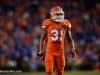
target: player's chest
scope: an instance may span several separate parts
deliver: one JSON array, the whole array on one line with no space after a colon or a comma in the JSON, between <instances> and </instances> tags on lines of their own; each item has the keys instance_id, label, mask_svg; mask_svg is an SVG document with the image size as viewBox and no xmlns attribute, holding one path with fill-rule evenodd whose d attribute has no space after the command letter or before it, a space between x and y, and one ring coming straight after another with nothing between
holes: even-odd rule
<instances>
[{"instance_id":1,"label":"player's chest","mask_svg":"<svg viewBox=\"0 0 100 75\"><path fill-rule=\"evenodd\" d=\"M48 34L52 33L56 34L54 33L63 33L61 32L65 33L67 29L65 26L66 25L62 25L57 24L53 25L50 25L47 30Z\"/></svg>"}]
</instances>

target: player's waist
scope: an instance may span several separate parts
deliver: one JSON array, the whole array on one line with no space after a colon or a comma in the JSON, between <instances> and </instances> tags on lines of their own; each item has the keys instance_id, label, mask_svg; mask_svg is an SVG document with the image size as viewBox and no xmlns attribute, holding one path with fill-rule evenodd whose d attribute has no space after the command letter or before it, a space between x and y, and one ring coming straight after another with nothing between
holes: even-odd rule
<instances>
[{"instance_id":1,"label":"player's waist","mask_svg":"<svg viewBox=\"0 0 100 75\"><path fill-rule=\"evenodd\" d=\"M62 45L58 46L54 45L56 46L52 45L47 45L46 49L49 50L64 50L64 46L60 46Z\"/></svg>"},{"instance_id":2,"label":"player's waist","mask_svg":"<svg viewBox=\"0 0 100 75\"><path fill-rule=\"evenodd\" d=\"M57 50L53 49L47 49L46 52L47 54L51 53L49 54L56 54L54 53L59 54L64 54L64 50L62 49L55 49Z\"/></svg>"},{"instance_id":3,"label":"player's waist","mask_svg":"<svg viewBox=\"0 0 100 75\"><path fill-rule=\"evenodd\" d=\"M57 41L51 42L53 41L49 41L48 40L47 45L54 46L59 46L64 44L64 41Z\"/></svg>"},{"instance_id":4,"label":"player's waist","mask_svg":"<svg viewBox=\"0 0 100 75\"><path fill-rule=\"evenodd\" d=\"M65 44L63 43L65 42L61 42L57 41L59 42L47 42L48 47L49 46L53 46L55 47L58 46L56 47L60 46L59 47Z\"/></svg>"}]
</instances>

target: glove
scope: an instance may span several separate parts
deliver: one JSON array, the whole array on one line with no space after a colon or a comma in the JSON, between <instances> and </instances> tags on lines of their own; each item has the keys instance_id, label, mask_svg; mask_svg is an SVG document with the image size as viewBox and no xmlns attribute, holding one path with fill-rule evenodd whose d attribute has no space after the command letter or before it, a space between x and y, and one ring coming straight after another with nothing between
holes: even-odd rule
<instances>
[{"instance_id":1,"label":"glove","mask_svg":"<svg viewBox=\"0 0 100 75\"><path fill-rule=\"evenodd\" d=\"M41 61L42 59L44 62L45 58L45 54L41 53L37 53L37 56L39 56Z\"/></svg>"},{"instance_id":2,"label":"glove","mask_svg":"<svg viewBox=\"0 0 100 75\"><path fill-rule=\"evenodd\" d=\"M77 52L76 51L72 51L72 58L76 58L77 54Z\"/></svg>"}]
</instances>

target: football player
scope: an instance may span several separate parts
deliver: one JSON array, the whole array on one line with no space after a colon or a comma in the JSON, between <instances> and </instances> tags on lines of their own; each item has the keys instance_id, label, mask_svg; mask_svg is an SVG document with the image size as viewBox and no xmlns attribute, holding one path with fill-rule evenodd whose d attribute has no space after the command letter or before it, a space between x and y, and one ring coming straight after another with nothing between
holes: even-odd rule
<instances>
[{"instance_id":1,"label":"football player","mask_svg":"<svg viewBox=\"0 0 100 75\"><path fill-rule=\"evenodd\" d=\"M64 18L64 13L63 9L59 6L53 6L55 7L51 8L50 13L50 19L45 19L42 24L42 34L40 39L39 50L38 55L43 58L43 54L42 52L44 44L46 44L45 61L44 59L45 65L46 75L52 75L53 70L55 67L56 75L63 75L65 63L64 48L65 40L69 40L67 41L71 42L72 46L72 51L74 59L76 56L75 45L71 35L71 24L69 20L65 19Z\"/></svg>"}]
</instances>

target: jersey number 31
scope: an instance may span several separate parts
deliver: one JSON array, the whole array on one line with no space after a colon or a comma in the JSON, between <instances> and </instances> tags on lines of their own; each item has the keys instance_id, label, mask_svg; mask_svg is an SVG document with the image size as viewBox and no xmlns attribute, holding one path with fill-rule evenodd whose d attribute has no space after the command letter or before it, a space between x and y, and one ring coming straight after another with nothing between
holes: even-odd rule
<instances>
[{"instance_id":1,"label":"jersey number 31","mask_svg":"<svg viewBox=\"0 0 100 75\"><path fill-rule=\"evenodd\" d=\"M64 30L60 30L55 29L51 30L51 36L52 34L51 39L53 41L57 41L62 40L62 38L64 34Z\"/></svg>"}]
</instances>

